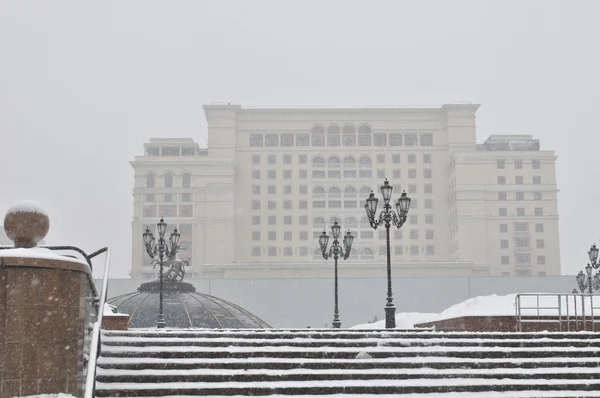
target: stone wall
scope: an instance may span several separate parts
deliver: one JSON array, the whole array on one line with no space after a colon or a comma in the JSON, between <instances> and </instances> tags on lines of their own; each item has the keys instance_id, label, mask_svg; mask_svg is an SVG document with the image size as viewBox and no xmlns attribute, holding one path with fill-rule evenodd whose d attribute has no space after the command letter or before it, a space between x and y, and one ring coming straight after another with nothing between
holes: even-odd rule
<instances>
[{"instance_id":1,"label":"stone wall","mask_svg":"<svg viewBox=\"0 0 600 398\"><path fill-rule=\"evenodd\" d=\"M84 353L89 347L89 324L95 320L93 301L95 291L86 265L73 261L53 260L34 258L0 257L0 398L53 393L67 393L83 397L86 371Z\"/></svg>"}]
</instances>

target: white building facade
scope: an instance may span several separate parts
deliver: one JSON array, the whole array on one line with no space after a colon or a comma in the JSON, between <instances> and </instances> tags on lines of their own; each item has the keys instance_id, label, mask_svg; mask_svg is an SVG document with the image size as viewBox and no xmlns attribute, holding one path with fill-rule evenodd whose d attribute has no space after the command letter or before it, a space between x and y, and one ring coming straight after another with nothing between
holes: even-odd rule
<instances>
[{"instance_id":1,"label":"white building facade","mask_svg":"<svg viewBox=\"0 0 600 398\"><path fill-rule=\"evenodd\" d=\"M447 104L437 108L315 109L244 108L238 105L210 105L204 107L208 128L208 148L201 148L191 139L153 139L144 145L145 152L131 163L135 170L132 277L153 277L156 273L143 249L142 234L146 226L153 228L161 215L171 228L178 225L184 247L179 257L192 259L189 273L196 277L244 277L331 278L331 264L321 257L317 236L336 219L356 236L349 260L340 260L344 277L380 277L385 275L386 250L384 229L373 230L368 224L363 207L371 189L380 199L379 187L386 177L394 187L394 201L404 189L413 200L406 225L391 232L391 251L394 276L539 276L560 274L560 261L554 151L541 151L539 141L529 136L491 136L482 144L476 144L475 114L479 104Z\"/></svg>"}]
</instances>

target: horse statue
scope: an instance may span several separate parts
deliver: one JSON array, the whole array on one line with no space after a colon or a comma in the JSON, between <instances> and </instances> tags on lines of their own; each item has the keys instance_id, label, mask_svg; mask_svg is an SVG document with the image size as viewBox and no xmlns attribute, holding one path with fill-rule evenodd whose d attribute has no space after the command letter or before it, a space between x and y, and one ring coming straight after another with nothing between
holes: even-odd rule
<instances>
[{"instance_id":1,"label":"horse statue","mask_svg":"<svg viewBox=\"0 0 600 398\"><path fill-rule=\"evenodd\" d=\"M168 259L163 261L164 265L166 269L163 274L163 277L167 278L167 279L179 282L183 281L185 274L185 267L189 265L191 259L183 260L176 258ZM154 267L160 262L155 258L152 262Z\"/></svg>"}]
</instances>

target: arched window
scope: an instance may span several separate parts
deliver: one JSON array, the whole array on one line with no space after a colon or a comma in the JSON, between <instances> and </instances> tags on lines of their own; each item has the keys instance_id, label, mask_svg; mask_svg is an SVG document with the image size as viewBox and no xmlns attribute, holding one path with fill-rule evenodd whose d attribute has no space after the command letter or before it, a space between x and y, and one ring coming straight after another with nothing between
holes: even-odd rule
<instances>
[{"instance_id":1,"label":"arched window","mask_svg":"<svg viewBox=\"0 0 600 398\"><path fill-rule=\"evenodd\" d=\"M359 126L358 133L358 140L359 146L371 146L371 130L370 126L366 125L362 124L364 125Z\"/></svg>"},{"instance_id":2,"label":"arched window","mask_svg":"<svg viewBox=\"0 0 600 398\"><path fill-rule=\"evenodd\" d=\"M155 184L156 176L153 172L151 172L146 175L146 187L149 188L155 188Z\"/></svg>"},{"instance_id":3,"label":"arched window","mask_svg":"<svg viewBox=\"0 0 600 398\"><path fill-rule=\"evenodd\" d=\"M330 226L334 224L335 221L338 221L338 225L340 222L340 218L336 216L332 216L334 217L330 217L329 224L330 222Z\"/></svg>"},{"instance_id":4,"label":"arched window","mask_svg":"<svg viewBox=\"0 0 600 398\"><path fill-rule=\"evenodd\" d=\"M164 187L167 188L173 188L173 174L169 172L164 175Z\"/></svg>"},{"instance_id":5,"label":"arched window","mask_svg":"<svg viewBox=\"0 0 600 398\"><path fill-rule=\"evenodd\" d=\"M339 196L341 193L340 189L336 186L333 186L328 189L328 194L333 195Z\"/></svg>"},{"instance_id":6,"label":"arched window","mask_svg":"<svg viewBox=\"0 0 600 398\"><path fill-rule=\"evenodd\" d=\"M340 130L339 126L333 124L328 127L327 134L327 145L330 146L340 146L341 141L340 134L341 130Z\"/></svg>"},{"instance_id":7,"label":"arched window","mask_svg":"<svg viewBox=\"0 0 600 398\"><path fill-rule=\"evenodd\" d=\"M373 259L374 257L374 253L372 249L370 248L363 248L361 252L361 258L364 259Z\"/></svg>"},{"instance_id":8,"label":"arched window","mask_svg":"<svg viewBox=\"0 0 600 398\"><path fill-rule=\"evenodd\" d=\"M325 225L325 219L322 217L316 217L313 221L313 227L317 228L324 227Z\"/></svg>"},{"instance_id":9,"label":"arched window","mask_svg":"<svg viewBox=\"0 0 600 398\"><path fill-rule=\"evenodd\" d=\"M369 156L363 155L365 156L361 156L359 160L359 166L362 168L370 168L372 165L371 160Z\"/></svg>"},{"instance_id":10,"label":"arched window","mask_svg":"<svg viewBox=\"0 0 600 398\"><path fill-rule=\"evenodd\" d=\"M345 226L355 226L357 225L357 221L355 217L346 217L344 221Z\"/></svg>"},{"instance_id":11,"label":"arched window","mask_svg":"<svg viewBox=\"0 0 600 398\"><path fill-rule=\"evenodd\" d=\"M340 158L337 156L330 156L328 160L328 165L330 166L334 166L339 167L340 163Z\"/></svg>"},{"instance_id":12,"label":"arched window","mask_svg":"<svg viewBox=\"0 0 600 398\"><path fill-rule=\"evenodd\" d=\"M325 144L325 134L324 136L325 131L323 126L321 125L316 125L312 128L311 135L312 146L324 146Z\"/></svg>"},{"instance_id":13,"label":"arched window","mask_svg":"<svg viewBox=\"0 0 600 398\"><path fill-rule=\"evenodd\" d=\"M315 194L325 194L325 191L323 187L317 186L315 187L314 187L312 191L314 195Z\"/></svg>"},{"instance_id":14,"label":"arched window","mask_svg":"<svg viewBox=\"0 0 600 398\"><path fill-rule=\"evenodd\" d=\"M313 158L312 161L313 166L317 166L322 167L324 166L325 162L324 158L320 156L317 156Z\"/></svg>"},{"instance_id":15,"label":"arched window","mask_svg":"<svg viewBox=\"0 0 600 398\"><path fill-rule=\"evenodd\" d=\"M315 259L317 259L322 257L322 254L321 249L317 248L315 250L314 248L313 257Z\"/></svg>"},{"instance_id":16,"label":"arched window","mask_svg":"<svg viewBox=\"0 0 600 398\"><path fill-rule=\"evenodd\" d=\"M361 227L370 227L370 224L368 218L365 216L361 218Z\"/></svg>"},{"instance_id":17,"label":"arched window","mask_svg":"<svg viewBox=\"0 0 600 398\"><path fill-rule=\"evenodd\" d=\"M182 187L187 188L191 186L191 177L190 173L186 172L182 175Z\"/></svg>"},{"instance_id":18,"label":"arched window","mask_svg":"<svg viewBox=\"0 0 600 398\"><path fill-rule=\"evenodd\" d=\"M356 161L354 157L352 156L346 156L344 159L344 166L347 167L353 167L356 165Z\"/></svg>"},{"instance_id":19,"label":"arched window","mask_svg":"<svg viewBox=\"0 0 600 398\"><path fill-rule=\"evenodd\" d=\"M355 248L351 248L350 252L350 256L349 259L357 259L358 257L358 253L356 249Z\"/></svg>"},{"instance_id":20,"label":"arched window","mask_svg":"<svg viewBox=\"0 0 600 398\"><path fill-rule=\"evenodd\" d=\"M370 193L372 189L370 187L364 186L360 189L361 196L368 196Z\"/></svg>"},{"instance_id":21,"label":"arched window","mask_svg":"<svg viewBox=\"0 0 600 398\"><path fill-rule=\"evenodd\" d=\"M345 125L343 128L342 132L343 138L343 145L346 146L356 146L356 131L354 126L352 125Z\"/></svg>"},{"instance_id":22,"label":"arched window","mask_svg":"<svg viewBox=\"0 0 600 398\"><path fill-rule=\"evenodd\" d=\"M344 189L344 194L347 195L356 195L357 191L356 190L353 186L349 186Z\"/></svg>"}]
</instances>

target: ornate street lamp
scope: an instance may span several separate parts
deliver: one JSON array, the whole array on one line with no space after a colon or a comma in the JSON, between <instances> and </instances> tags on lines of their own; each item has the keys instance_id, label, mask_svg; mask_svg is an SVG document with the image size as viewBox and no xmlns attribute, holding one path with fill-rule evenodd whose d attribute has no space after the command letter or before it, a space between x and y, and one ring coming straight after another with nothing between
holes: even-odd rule
<instances>
[{"instance_id":1,"label":"ornate street lamp","mask_svg":"<svg viewBox=\"0 0 600 398\"><path fill-rule=\"evenodd\" d=\"M156 241L154 236L148 227L146 229L143 235L143 241L148 254L153 260L158 254L159 265L160 269L159 273L160 277L159 292L159 315L157 323L157 328L165 328L165 323L163 307L163 268L165 259L174 259L180 248L179 242L180 236L176 227L170 235L168 243L164 238L167 229L167 225L162 217L157 225L158 241Z\"/></svg>"},{"instance_id":2,"label":"ornate street lamp","mask_svg":"<svg viewBox=\"0 0 600 398\"><path fill-rule=\"evenodd\" d=\"M393 190L393 186L385 179L384 183L380 188L384 203L384 207L377 220L376 215L378 201L378 197L376 199L372 190L364 206L370 224L372 228L376 229L383 224L386 229L387 263L387 282L388 286L387 293L387 302L385 308L386 319L385 328L395 328L395 307L393 303L391 276L390 230L391 224L400 229L406 221L410 205L411 199L407 196L404 190L395 204L396 209L395 213L390 204Z\"/></svg>"},{"instance_id":3,"label":"ornate street lamp","mask_svg":"<svg viewBox=\"0 0 600 398\"><path fill-rule=\"evenodd\" d=\"M319 243L323 258L326 260L333 255L334 261L334 287L334 294L335 300L334 309L333 328L341 328L341 322L339 318L338 299L338 258L341 257L345 260L349 257L354 237L349 231L343 236L343 249L339 244L339 239L341 228L336 219L331 229L333 241L329 251L327 251L329 237L324 229L319 238Z\"/></svg>"},{"instance_id":4,"label":"ornate street lamp","mask_svg":"<svg viewBox=\"0 0 600 398\"><path fill-rule=\"evenodd\" d=\"M576 277L576 280L581 293L586 293L586 289L588 294L593 294L594 291L600 289L600 273L598 272L592 277L593 268L589 263L585 268L586 272L580 271Z\"/></svg>"}]
</instances>

